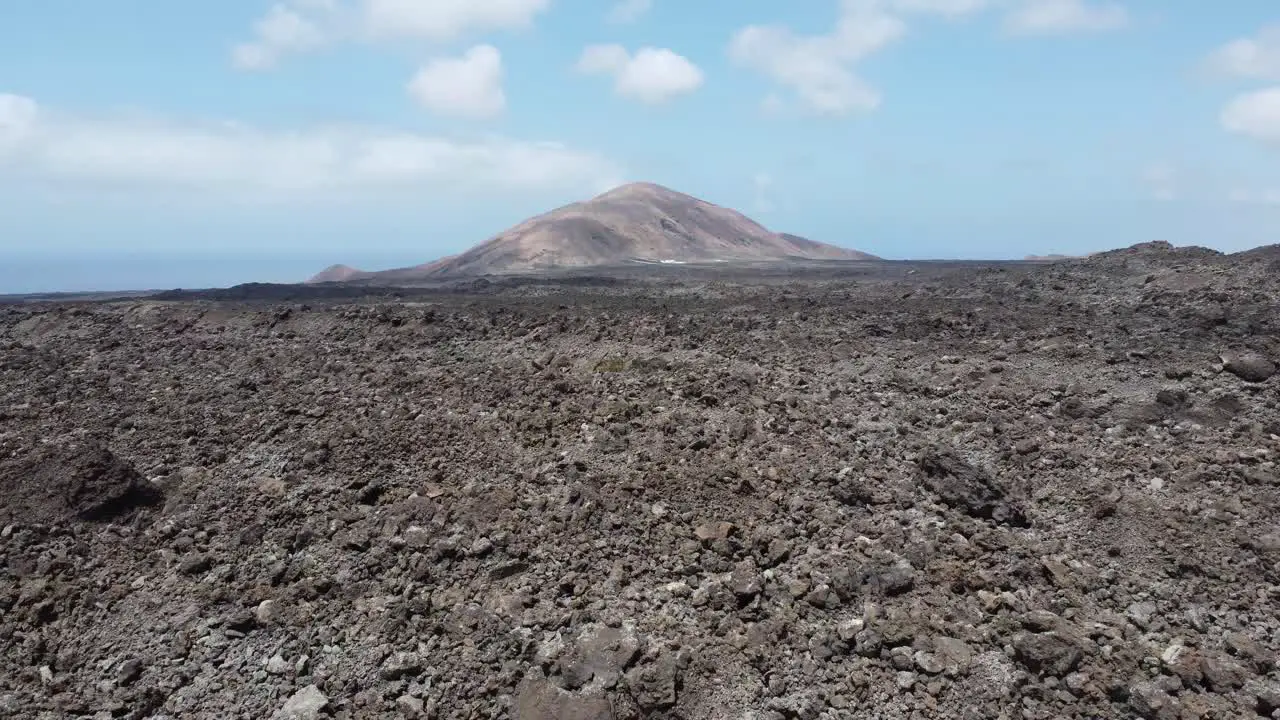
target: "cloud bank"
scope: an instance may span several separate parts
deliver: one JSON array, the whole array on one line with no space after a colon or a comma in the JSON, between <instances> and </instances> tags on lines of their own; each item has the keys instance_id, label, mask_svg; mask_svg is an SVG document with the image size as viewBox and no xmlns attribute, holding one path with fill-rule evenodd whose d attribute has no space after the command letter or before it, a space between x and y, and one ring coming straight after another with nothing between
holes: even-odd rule
<instances>
[{"instance_id":1,"label":"cloud bank","mask_svg":"<svg viewBox=\"0 0 1280 720\"><path fill-rule=\"evenodd\" d=\"M318 127L294 130L267 130L233 122L185 122L149 117L82 117L50 111L29 97L0 94L0 178L23 178L139 185L169 189L217 190L238 193L302 193L358 190L363 188L479 186L505 192L540 191L549 189L598 190L618 176L619 170L604 157L555 142L527 141L496 137L479 140L459 140L390 129L366 127Z\"/></svg>"}]
</instances>

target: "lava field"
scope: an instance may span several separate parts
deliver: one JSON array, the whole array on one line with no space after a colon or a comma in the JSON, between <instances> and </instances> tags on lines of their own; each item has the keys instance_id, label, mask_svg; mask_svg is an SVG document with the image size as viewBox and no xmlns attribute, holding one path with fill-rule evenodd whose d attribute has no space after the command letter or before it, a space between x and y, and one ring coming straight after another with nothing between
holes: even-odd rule
<instances>
[{"instance_id":1,"label":"lava field","mask_svg":"<svg viewBox=\"0 0 1280 720\"><path fill-rule=\"evenodd\" d=\"M51 718L432 718L764 720L847 718L976 720L1280 718L1280 377L1280 261L1274 248L1234 255L1151 244L1066 262L817 273L759 282L738 276L651 280L482 282L399 294L337 288L300 298L182 293L111 301L11 303L0 312L0 717Z\"/></svg>"}]
</instances>

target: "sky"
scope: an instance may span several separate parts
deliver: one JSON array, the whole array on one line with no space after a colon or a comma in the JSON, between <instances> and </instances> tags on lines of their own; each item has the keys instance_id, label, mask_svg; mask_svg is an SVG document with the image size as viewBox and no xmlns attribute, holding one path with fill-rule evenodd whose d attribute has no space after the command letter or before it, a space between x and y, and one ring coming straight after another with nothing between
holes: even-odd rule
<instances>
[{"instance_id":1,"label":"sky","mask_svg":"<svg viewBox=\"0 0 1280 720\"><path fill-rule=\"evenodd\" d=\"M251 280L294 281L336 262L374 270L423 262L470 247L525 218L628 181L650 181L740 210L769 227L891 258L1013 258L1033 254L1085 252L1159 239L1232 251L1280 241L1280 6L1273 0L1216 3L1166 0L594 0L224 0L191 4L163 0L0 0L0 292L224 285Z\"/></svg>"}]
</instances>

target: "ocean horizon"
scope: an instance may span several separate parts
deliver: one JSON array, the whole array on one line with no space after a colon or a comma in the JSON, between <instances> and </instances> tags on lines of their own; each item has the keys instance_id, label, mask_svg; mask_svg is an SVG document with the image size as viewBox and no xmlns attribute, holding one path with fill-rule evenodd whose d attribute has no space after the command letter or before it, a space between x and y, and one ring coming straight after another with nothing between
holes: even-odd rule
<instances>
[{"instance_id":1,"label":"ocean horizon","mask_svg":"<svg viewBox=\"0 0 1280 720\"><path fill-rule=\"evenodd\" d=\"M119 253L54 251L47 252L0 252L0 295L41 293L189 289L227 287L248 282L287 283L301 282L331 265L342 263L370 271L410 266L433 260L428 255L407 253L348 255L337 252L264 253L247 251L212 253L144 252Z\"/></svg>"}]
</instances>

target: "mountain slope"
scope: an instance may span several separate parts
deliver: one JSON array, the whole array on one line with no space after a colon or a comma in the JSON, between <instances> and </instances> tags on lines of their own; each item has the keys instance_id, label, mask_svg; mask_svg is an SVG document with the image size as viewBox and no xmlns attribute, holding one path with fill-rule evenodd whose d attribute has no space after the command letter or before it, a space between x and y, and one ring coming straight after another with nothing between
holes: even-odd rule
<instances>
[{"instance_id":1,"label":"mountain slope","mask_svg":"<svg viewBox=\"0 0 1280 720\"><path fill-rule=\"evenodd\" d=\"M471 275L612 264L636 260L663 262L749 261L803 259L875 259L867 254L771 231L742 214L654 184L633 183L530 219L449 260L436 265L433 275Z\"/></svg>"},{"instance_id":2,"label":"mountain slope","mask_svg":"<svg viewBox=\"0 0 1280 720\"><path fill-rule=\"evenodd\" d=\"M873 255L813 241L799 236L773 232L742 214L648 182L625 185L583 202L574 203L524 221L465 252L417 266L377 272L365 272L344 266L330 267L308 282L360 280L391 282L438 277L460 277L610 265L637 261L660 262L781 261L790 259L831 260L876 260Z\"/></svg>"}]
</instances>

